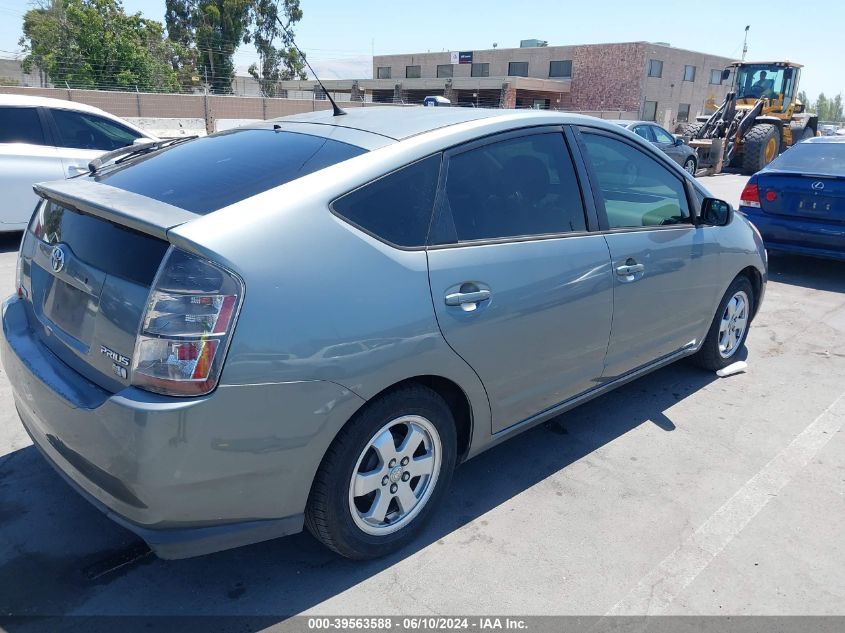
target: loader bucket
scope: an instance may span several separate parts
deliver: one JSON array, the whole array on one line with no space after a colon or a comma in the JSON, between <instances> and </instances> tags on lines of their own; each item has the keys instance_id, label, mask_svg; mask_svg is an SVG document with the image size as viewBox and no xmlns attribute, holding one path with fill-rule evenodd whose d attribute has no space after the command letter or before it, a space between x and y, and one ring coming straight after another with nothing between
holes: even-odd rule
<instances>
[{"instance_id":1,"label":"loader bucket","mask_svg":"<svg viewBox=\"0 0 845 633\"><path fill-rule=\"evenodd\" d=\"M724 154L723 150L724 140L716 138L714 139L694 139L689 141L689 145L695 149L698 157L698 168L696 172L696 176L716 175L722 171Z\"/></svg>"}]
</instances>

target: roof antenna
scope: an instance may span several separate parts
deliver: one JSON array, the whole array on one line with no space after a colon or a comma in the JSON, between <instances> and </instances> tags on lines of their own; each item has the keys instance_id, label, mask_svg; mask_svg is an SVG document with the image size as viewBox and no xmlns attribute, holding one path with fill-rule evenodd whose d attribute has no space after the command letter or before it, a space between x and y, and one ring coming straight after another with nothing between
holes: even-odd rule
<instances>
[{"instance_id":1,"label":"roof antenna","mask_svg":"<svg viewBox=\"0 0 845 633\"><path fill-rule=\"evenodd\" d=\"M340 108L325 87L308 61L306 56L299 48L295 42L293 36L286 26L283 23L276 12L276 19L282 29L290 39L291 43L306 65L313 75L326 96L331 103L333 108L333 116L339 116L348 114L344 110Z\"/></svg>"}]
</instances>

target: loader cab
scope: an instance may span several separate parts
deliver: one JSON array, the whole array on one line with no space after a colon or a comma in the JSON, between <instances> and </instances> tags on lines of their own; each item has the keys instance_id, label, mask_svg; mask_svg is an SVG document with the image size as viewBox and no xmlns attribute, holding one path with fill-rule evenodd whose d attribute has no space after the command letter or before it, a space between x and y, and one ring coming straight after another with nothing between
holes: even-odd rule
<instances>
[{"instance_id":1,"label":"loader cab","mask_svg":"<svg viewBox=\"0 0 845 633\"><path fill-rule=\"evenodd\" d=\"M737 105L753 106L759 99L764 98L769 99L769 105L765 109L767 113L778 113L787 111L794 102L800 71L800 66L786 62L773 62L769 63L737 63L732 65L735 69L734 89L737 97Z\"/></svg>"}]
</instances>

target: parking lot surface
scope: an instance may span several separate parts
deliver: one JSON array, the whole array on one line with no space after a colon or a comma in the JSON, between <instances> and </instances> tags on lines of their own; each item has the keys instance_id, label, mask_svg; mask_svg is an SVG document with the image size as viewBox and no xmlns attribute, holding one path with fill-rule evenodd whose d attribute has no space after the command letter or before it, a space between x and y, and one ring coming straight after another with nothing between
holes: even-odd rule
<instances>
[{"instance_id":1,"label":"parking lot surface","mask_svg":"<svg viewBox=\"0 0 845 633\"><path fill-rule=\"evenodd\" d=\"M457 470L450 495L417 542L388 559L361 563L339 559L306 534L190 560L164 562L148 554L136 538L103 516L69 488L36 452L17 419L8 383L0 372L0 615L268 615L259 629L292 614L673 614L845 614L845 545L842 538L845 513L845 263L773 256L767 296L748 338L748 372L723 379L685 363L669 366L528 432L472 460ZM0 290L11 293L18 236L0 236ZM729 174L703 180L713 193L736 204L746 178Z\"/></svg>"}]
</instances>

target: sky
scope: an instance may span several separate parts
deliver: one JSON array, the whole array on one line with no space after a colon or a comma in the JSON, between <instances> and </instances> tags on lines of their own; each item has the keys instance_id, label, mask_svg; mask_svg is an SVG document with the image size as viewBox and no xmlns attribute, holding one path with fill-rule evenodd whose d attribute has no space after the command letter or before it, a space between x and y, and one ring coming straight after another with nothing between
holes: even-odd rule
<instances>
[{"instance_id":1,"label":"sky","mask_svg":"<svg viewBox=\"0 0 845 633\"><path fill-rule=\"evenodd\" d=\"M738 59L741 55L745 25L750 25L747 59L765 61L784 59L804 64L800 87L814 100L820 91L829 96L842 92L845 97L845 3L841 0L818 0L808 5L795 0L700 0L696 2L663 0L595 0L575 3L564 0L427 0L410 2L374 0L301 0L304 17L296 28L297 42L322 78L369 78L372 74L371 54L380 54L487 49L495 43L501 48L519 47L519 39L538 38L555 45L634 41L667 42L674 46ZM0 0L0 55L6 56L19 50L22 16L32 3L28 0ZM127 13L141 12L147 18L164 21L165 0L123 0ZM242 45L234 58L239 70L245 70L257 57L250 45Z\"/></svg>"}]
</instances>

